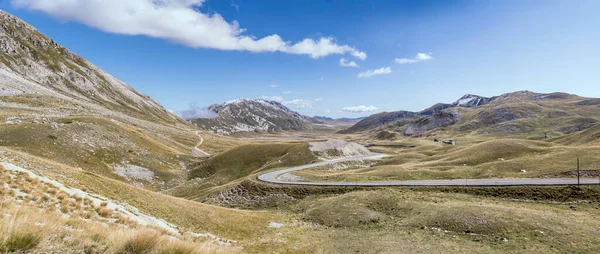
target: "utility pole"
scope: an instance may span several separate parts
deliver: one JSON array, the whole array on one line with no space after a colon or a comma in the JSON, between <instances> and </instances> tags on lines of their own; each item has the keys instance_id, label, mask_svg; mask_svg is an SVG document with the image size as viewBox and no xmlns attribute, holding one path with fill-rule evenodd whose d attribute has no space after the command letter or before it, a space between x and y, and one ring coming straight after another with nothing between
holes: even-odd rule
<instances>
[{"instance_id":1,"label":"utility pole","mask_svg":"<svg viewBox=\"0 0 600 254\"><path fill-rule=\"evenodd\" d=\"M578 185L580 185L580 162L578 157L577 159L577 175Z\"/></svg>"}]
</instances>

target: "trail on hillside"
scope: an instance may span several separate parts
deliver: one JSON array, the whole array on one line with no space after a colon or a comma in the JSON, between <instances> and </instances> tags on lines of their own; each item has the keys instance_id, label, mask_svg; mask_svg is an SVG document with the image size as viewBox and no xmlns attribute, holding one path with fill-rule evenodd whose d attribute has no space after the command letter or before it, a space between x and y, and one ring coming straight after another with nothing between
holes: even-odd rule
<instances>
[{"instance_id":1,"label":"trail on hillside","mask_svg":"<svg viewBox=\"0 0 600 254\"><path fill-rule=\"evenodd\" d=\"M203 138L200 134L200 131L196 131L195 134L196 135L199 137L199 141L196 146L192 149L191 155L195 157L210 156L211 156L210 154L198 148L203 144L204 140Z\"/></svg>"},{"instance_id":2,"label":"trail on hillside","mask_svg":"<svg viewBox=\"0 0 600 254\"><path fill-rule=\"evenodd\" d=\"M279 178L282 176L292 172L320 166L343 162L362 160L378 160L388 156L383 154L374 154L376 155L356 156L346 157L310 164L287 168L265 173L258 176L258 179L265 182L276 184L296 185L319 186L351 186L370 187L393 186L533 186L556 185L600 185L600 179L596 178L581 178L578 183L578 178L525 178L503 179L460 179L438 180L420 180L398 181L355 182L324 182L290 181L291 177Z\"/></svg>"}]
</instances>

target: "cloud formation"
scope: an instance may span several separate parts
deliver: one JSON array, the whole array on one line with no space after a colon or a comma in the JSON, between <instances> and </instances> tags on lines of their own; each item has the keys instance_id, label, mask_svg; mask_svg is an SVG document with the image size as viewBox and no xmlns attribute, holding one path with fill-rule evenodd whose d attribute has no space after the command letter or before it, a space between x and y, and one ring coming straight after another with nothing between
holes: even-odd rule
<instances>
[{"instance_id":1,"label":"cloud formation","mask_svg":"<svg viewBox=\"0 0 600 254\"><path fill-rule=\"evenodd\" d=\"M293 100L281 102L285 105L289 107L298 108L302 109L305 108L312 108L313 104L321 100L316 99L318 100L309 100L299 99L295 99Z\"/></svg>"},{"instance_id":2,"label":"cloud formation","mask_svg":"<svg viewBox=\"0 0 600 254\"><path fill-rule=\"evenodd\" d=\"M284 100L284 98L280 96L261 96L261 99L270 101L283 102Z\"/></svg>"},{"instance_id":3,"label":"cloud formation","mask_svg":"<svg viewBox=\"0 0 600 254\"><path fill-rule=\"evenodd\" d=\"M194 48L206 48L222 50L248 51L257 53L262 52L281 52L290 54L303 55L316 59L333 54L349 54L363 61L367 57L366 53L348 45L338 45L333 37L325 37L314 39L307 38L295 43L282 39L279 35L274 34L261 38L246 33L246 29L241 28L237 21L228 22L218 13L203 13L199 10L206 0L80 0L11 0L14 7L43 12L64 21L74 21L111 33L127 35L143 35L166 40Z\"/></svg>"},{"instance_id":4,"label":"cloud formation","mask_svg":"<svg viewBox=\"0 0 600 254\"><path fill-rule=\"evenodd\" d=\"M285 100L283 97L279 96L261 96L260 99L278 102L284 105L289 107L302 109L307 108L312 108L313 105L318 102L322 101L321 97L316 99L310 100L301 99Z\"/></svg>"},{"instance_id":5,"label":"cloud formation","mask_svg":"<svg viewBox=\"0 0 600 254\"><path fill-rule=\"evenodd\" d=\"M179 113L179 114L183 119L188 120L204 118L217 118L219 117L218 113L212 111L205 107L199 107L195 105L190 105L190 108Z\"/></svg>"},{"instance_id":6,"label":"cloud formation","mask_svg":"<svg viewBox=\"0 0 600 254\"><path fill-rule=\"evenodd\" d=\"M360 105L361 106L357 106L345 107L341 109L344 112L359 113L370 112L380 109L374 106L370 106Z\"/></svg>"},{"instance_id":7,"label":"cloud formation","mask_svg":"<svg viewBox=\"0 0 600 254\"><path fill-rule=\"evenodd\" d=\"M350 61L346 58L341 58L339 61L339 65L342 67L359 67L357 63L354 61Z\"/></svg>"},{"instance_id":8,"label":"cloud formation","mask_svg":"<svg viewBox=\"0 0 600 254\"><path fill-rule=\"evenodd\" d=\"M392 71L390 67L382 67L382 68L371 70L359 73L357 77L360 78L366 78L377 75L382 75L391 73Z\"/></svg>"},{"instance_id":9,"label":"cloud formation","mask_svg":"<svg viewBox=\"0 0 600 254\"><path fill-rule=\"evenodd\" d=\"M401 64L410 64L419 62L424 61L431 60L434 58L430 55L432 54L422 53L417 53L417 55L413 58L396 58L395 61L396 63Z\"/></svg>"}]
</instances>

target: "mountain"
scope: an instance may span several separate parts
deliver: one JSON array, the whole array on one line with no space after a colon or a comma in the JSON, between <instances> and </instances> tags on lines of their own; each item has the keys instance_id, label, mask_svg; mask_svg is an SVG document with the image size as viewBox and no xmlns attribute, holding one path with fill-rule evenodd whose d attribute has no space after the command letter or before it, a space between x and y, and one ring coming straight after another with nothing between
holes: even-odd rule
<instances>
[{"instance_id":1,"label":"mountain","mask_svg":"<svg viewBox=\"0 0 600 254\"><path fill-rule=\"evenodd\" d=\"M437 103L430 107L423 110L419 112L419 114L424 115L432 115L437 112L453 106L453 104Z\"/></svg>"},{"instance_id":2,"label":"mountain","mask_svg":"<svg viewBox=\"0 0 600 254\"><path fill-rule=\"evenodd\" d=\"M19 18L0 10L0 147L17 150L90 172L153 189L163 189L183 179L184 170L181 165L195 160L190 153L199 141L195 127L167 110L147 96L139 92L62 46Z\"/></svg>"},{"instance_id":3,"label":"mountain","mask_svg":"<svg viewBox=\"0 0 600 254\"><path fill-rule=\"evenodd\" d=\"M43 35L36 29L13 15L0 10L0 61L2 65L0 72L2 87L0 91L0 96L32 94L39 97L52 98L62 104L69 107L73 113L87 113L91 112L109 115L122 114L122 118L132 117L157 122L173 124L177 122L182 123L181 119L169 112L149 97L140 93L57 43L53 40Z\"/></svg>"},{"instance_id":4,"label":"mountain","mask_svg":"<svg viewBox=\"0 0 600 254\"><path fill-rule=\"evenodd\" d=\"M400 134L404 136L417 136L443 134L458 135L470 134L523 135L532 138L544 138L560 136L592 127L600 122L599 99L587 98L565 93L552 93L546 94L523 91L492 97L484 97L468 94L451 104L445 104L439 103L418 113L407 113L403 111L375 114L340 132L342 133L371 132L374 137L382 130Z\"/></svg>"},{"instance_id":5,"label":"mountain","mask_svg":"<svg viewBox=\"0 0 600 254\"><path fill-rule=\"evenodd\" d=\"M282 131L293 131L310 129L312 123L318 123L317 119L308 117L291 110L279 102L260 99L241 99L220 104L214 104L207 109L218 114L218 118L203 118L190 120L202 129L209 130L221 135L229 135L240 132L246 132L263 131L267 132Z\"/></svg>"},{"instance_id":6,"label":"mountain","mask_svg":"<svg viewBox=\"0 0 600 254\"><path fill-rule=\"evenodd\" d=\"M330 117L322 116L314 116L315 119L323 121L335 121L336 119Z\"/></svg>"},{"instance_id":7,"label":"mountain","mask_svg":"<svg viewBox=\"0 0 600 254\"><path fill-rule=\"evenodd\" d=\"M353 122L353 121L357 122L366 118L366 117L349 118L343 117L345 118L334 118L323 116L314 116L313 118L318 120L325 121L338 121Z\"/></svg>"},{"instance_id":8,"label":"mountain","mask_svg":"<svg viewBox=\"0 0 600 254\"><path fill-rule=\"evenodd\" d=\"M351 127L345 130L340 131L339 133L344 134L354 133L371 129L377 128L386 124L404 119L409 119L415 116L418 113L407 111L396 111L394 112L386 112L375 114L365 118L357 123Z\"/></svg>"}]
</instances>

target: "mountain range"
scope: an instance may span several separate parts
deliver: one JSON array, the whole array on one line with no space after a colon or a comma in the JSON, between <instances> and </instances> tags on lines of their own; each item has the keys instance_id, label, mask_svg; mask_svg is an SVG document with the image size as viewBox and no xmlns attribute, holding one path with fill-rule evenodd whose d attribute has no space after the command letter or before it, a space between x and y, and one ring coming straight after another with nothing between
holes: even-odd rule
<instances>
[{"instance_id":1,"label":"mountain range","mask_svg":"<svg viewBox=\"0 0 600 254\"><path fill-rule=\"evenodd\" d=\"M439 103L419 112L401 111L379 113L369 116L351 127L338 133L344 134L385 131L399 134L403 136L428 136L440 133L456 135L461 134L520 134L534 138L554 136L559 136L587 129L597 124L600 119L600 99L583 97L571 94L561 93L538 93L527 91L520 91L493 97L485 97L467 94L451 104Z\"/></svg>"}]
</instances>

